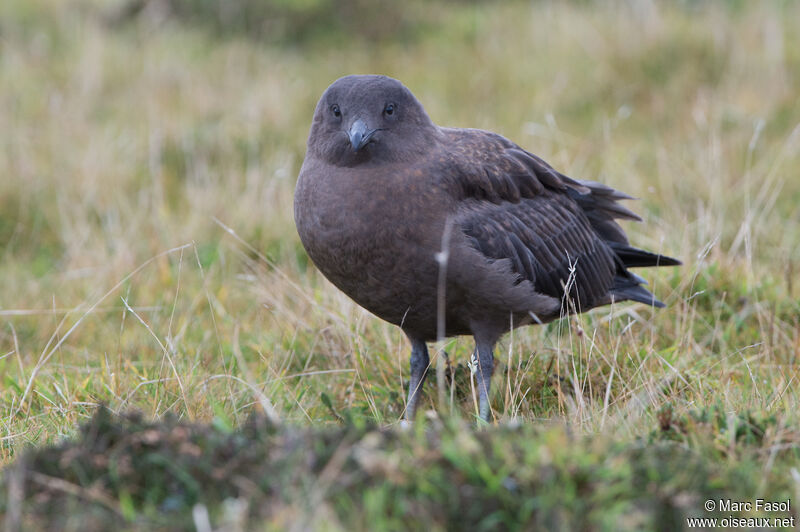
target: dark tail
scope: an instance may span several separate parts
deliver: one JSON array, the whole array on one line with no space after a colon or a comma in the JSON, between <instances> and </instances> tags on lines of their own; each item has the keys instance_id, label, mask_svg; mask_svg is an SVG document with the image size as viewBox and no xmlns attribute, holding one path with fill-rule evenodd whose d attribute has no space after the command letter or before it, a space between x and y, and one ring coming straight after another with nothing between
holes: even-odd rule
<instances>
[{"instance_id":1,"label":"dark tail","mask_svg":"<svg viewBox=\"0 0 800 532\"><path fill-rule=\"evenodd\" d=\"M662 308L666 305L659 300L648 290L638 283L635 279L627 278L618 275L614 281L614 285L610 291L614 301L619 301L630 300L643 303L658 308Z\"/></svg>"},{"instance_id":2,"label":"dark tail","mask_svg":"<svg viewBox=\"0 0 800 532\"><path fill-rule=\"evenodd\" d=\"M675 266L683 264L679 260L666 256L634 248L628 245L614 242L607 242L616 254L619 260L619 269L614 280L614 284L610 292L615 301L630 300L639 302L659 308L666 306L651 293L641 284L647 281L626 269L632 267L644 267Z\"/></svg>"},{"instance_id":3,"label":"dark tail","mask_svg":"<svg viewBox=\"0 0 800 532\"><path fill-rule=\"evenodd\" d=\"M657 307L666 306L642 285L646 284L646 280L629 271L628 268L641 267L673 266L681 265L680 260L631 247L623 230L617 223L616 219L625 219L641 221L640 217L619 203L620 200L633 199L629 196L600 183L589 181L569 180L580 186L583 190L574 188L567 189L567 193L582 209L596 232L615 253L617 260L617 269L614 283L608 293L612 301L632 300Z\"/></svg>"},{"instance_id":4,"label":"dark tail","mask_svg":"<svg viewBox=\"0 0 800 532\"><path fill-rule=\"evenodd\" d=\"M646 251L632 247L628 245L615 242L607 242L612 249L621 260L625 267L647 267L670 266L677 266L682 264L682 262L674 258Z\"/></svg>"}]
</instances>

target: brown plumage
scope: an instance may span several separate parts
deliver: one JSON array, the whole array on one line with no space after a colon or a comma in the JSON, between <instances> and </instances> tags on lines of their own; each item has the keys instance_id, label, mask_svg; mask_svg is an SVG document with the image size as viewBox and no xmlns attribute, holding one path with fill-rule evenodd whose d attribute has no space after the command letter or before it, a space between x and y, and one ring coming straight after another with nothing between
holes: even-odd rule
<instances>
[{"instance_id":1,"label":"brown plumage","mask_svg":"<svg viewBox=\"0 0 800 532\"><path fill-rule=\"evenodd\" d=\"M600 183L575 180L557 172L544 161L501 136L482 130L441 128L433 123L413 94L398 81L382 76L348 76L335 81L322 95L313 118L306 155L297 184L294 207L297 229L310 258L329 280L367 310L403 329L412 344L411 379L406 415L412 418L429 362L426 342L445 336L472 334L476 342L481 417L490 418L488 397L495 341L511 328L534 323L546 323L567 313L580 312L615 301L630 300L663 307L627 267L681 264L677 260L633 248L615 219L639 220L638 216L617 202L630 197Z\"/></svg>"}]
</instances>

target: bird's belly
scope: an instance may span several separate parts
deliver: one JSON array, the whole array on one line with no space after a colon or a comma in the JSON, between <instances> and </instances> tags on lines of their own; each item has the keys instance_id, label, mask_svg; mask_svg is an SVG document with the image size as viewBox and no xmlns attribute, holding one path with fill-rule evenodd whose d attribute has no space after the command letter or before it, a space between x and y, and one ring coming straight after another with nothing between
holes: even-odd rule
<instances>
[{"instance_id":1,"label":"bird's belly","mask_svg":"<svg viewBox=\"0 0 800 532\"><path fill-rule=\"evenodd\" d=\"M397 325L402 325L435 318L438 267L434 257L418 249L414 243L380 230L352 232L345 229L316 235L306 248L313 261L324 275L336 286L360 305L381 318Z\"/></svg>"}]
</instances>

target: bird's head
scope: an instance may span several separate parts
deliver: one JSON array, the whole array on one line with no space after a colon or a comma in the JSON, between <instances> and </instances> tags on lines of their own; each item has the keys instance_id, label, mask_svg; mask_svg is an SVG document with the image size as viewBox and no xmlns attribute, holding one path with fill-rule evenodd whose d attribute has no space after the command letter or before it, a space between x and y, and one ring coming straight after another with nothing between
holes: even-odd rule
<instances>
[{"instance_id":1,"label":"bird's head","mask_svg":"<svg viewBox=\"0 0 800 532\"><path fill-rule=\"evenodd\" d=\"M413 160L429 148L438 131L420 103L408 89L398 81L389 77L374 75L352 75L337 79L323 94L316 107L308 142L309 152L331 164L339 166L354 166L362 164L381 164Z\"/></svg>"}]
</instances>

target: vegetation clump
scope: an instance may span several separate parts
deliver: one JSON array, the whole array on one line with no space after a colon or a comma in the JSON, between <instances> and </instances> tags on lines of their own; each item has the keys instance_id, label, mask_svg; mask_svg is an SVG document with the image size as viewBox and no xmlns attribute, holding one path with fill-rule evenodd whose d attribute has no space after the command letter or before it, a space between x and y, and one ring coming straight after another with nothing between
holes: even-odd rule
<instances>
[{"instance_id":1,"label":"vegetation clump","mask_svg":"<svg viewBox=\"0 0 800 532\"><path fill-rule=\"evenodd\" d=\"M511 530L537 528L584 530L611 526L625 530L682 528L685 517L703 515L701 504L709 499L747 500L759 487L758 442L747 438L735 441L738 463L729 468L715 451L715 433L692 432L692 449L669 438L622 443L603 436L576 435L563 425L506 425L477 431L464 422L431 418L406 429L380 428L370 423L349 423L319 428L285 426L254 415L239 429L230 432L220 426L187 423L171 417L158 422L144 421L139 414L114 415L101 407L75 438L50 447L29 450L5 470L0 488L6 496L0 499L0 511L8 516L13 504L23 509L17 525L47 529L64 522L71 531L111 527L122 521L128 529L144 529L161 526L193 530L200 510L215 525L237 530L296 525L347 530L385 530L401 528ZM779 480L760 494L774 501L790 497L792 488ZM776 459L783 464L789 456L782 451Z\"/></svg>"}]
</instances>

